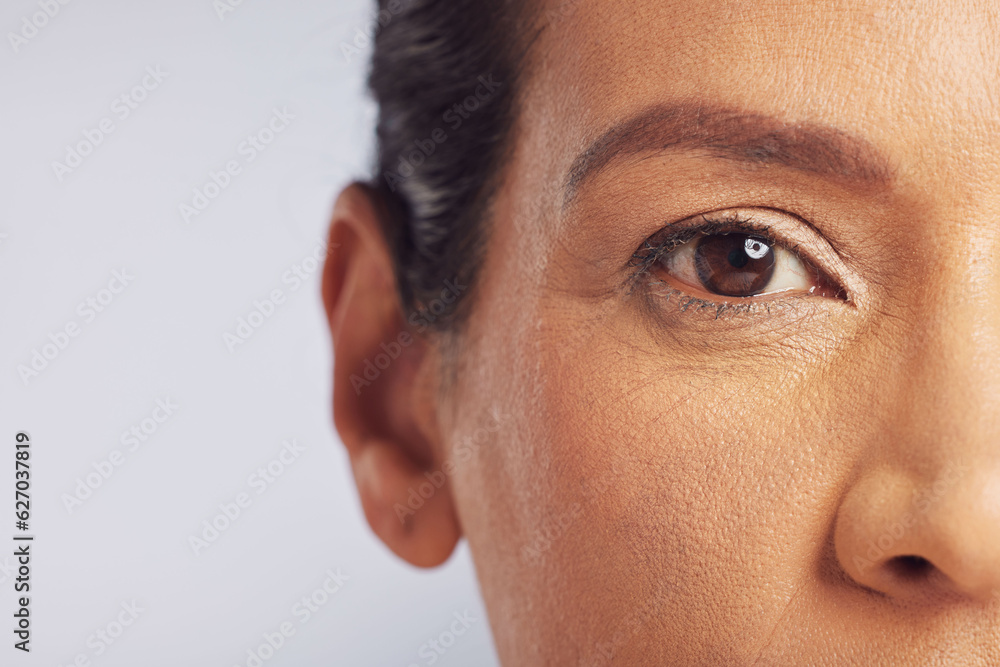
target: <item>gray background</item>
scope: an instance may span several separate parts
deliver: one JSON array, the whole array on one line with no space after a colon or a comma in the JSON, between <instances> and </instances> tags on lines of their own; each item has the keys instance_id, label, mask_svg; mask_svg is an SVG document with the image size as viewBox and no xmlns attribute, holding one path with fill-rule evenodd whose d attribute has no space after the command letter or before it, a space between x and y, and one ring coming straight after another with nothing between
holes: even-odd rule
<instances>
[{"instance_id":1,"label":"gray background","mask_svg":"<svg viewBox=\"0 0 1000 667\"><path fill-rule=\"evenodd\" d=\"M468 553L463 546L444 568L424 572L402 564L374 539L364 522L344 453L332 426L329 402L331 354L315 271L296 291L282 277L311 254L325 230L335 194L349 179L364 175L370 162L373 107L362 92L368 51L349 59L340 48L371 28L370 2L359 0L245 0L221 18L211 0L155 2L71 0L15 52L9 36L41 10L37 0L7 0L0 11L0 172L3 184L0 204L0 453L0 554L12 552L14 434L21 429L32 434L33 652L28 656L12 649L14 597L10 556L0 556L1 664L68 665L81 653L94 665L244 665L265 634L289 620L297 632L263 665L430 665L419 647L448 629L454 614L469 611L476 622L433 664L489 667L497 664ZM200 215L185 223L178 209L233 158L243 169ZM287 299L243 344L230 351L223 338L275 288ZM197 556L188 541L243 491L253 503ZM116 128L60 182L52 166L106 117ZM329 568L350 578L305 624L291 612L295 602L321 585ZM276 106L296 117L252 163L237 149L248 135L266 127ZM249 486L248 477L277 456L287 438L306 448L261 494ZM121 434L151 416L159 398L181 406L132 452L120 442ZM124 461L71 513L64 499L116 449ZM116 620L122 603L135 601L144 611L99 657L93 633ZM36 376L23 380L17 367L24 366L71 322L80 330ZM147 66L169 74L122 120L113 102L142 82ZM135 277L91 322L78 305L107 287L115 270Z\"/></svg>"}]
</instances>

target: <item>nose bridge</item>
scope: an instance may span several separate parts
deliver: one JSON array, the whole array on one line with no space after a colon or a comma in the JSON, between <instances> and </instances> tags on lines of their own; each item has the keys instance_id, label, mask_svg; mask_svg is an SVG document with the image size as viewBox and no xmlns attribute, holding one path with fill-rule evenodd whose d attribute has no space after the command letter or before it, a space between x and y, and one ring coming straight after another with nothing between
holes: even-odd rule
<instances>
[{"instance_id":1,"label":"nose bridge","mask_svg":"<svg viewBox=\"0 0 1000 667\"><path fill-rule=\"evenodd\" d=\"M879 433L840 506L834 535L840 566L858 583L888 595L939 604L945 592L984 602L1000 598L1000 288L1000 253L995 252L1000 234L1000 213L991 217L987 208L1000 212L1000 196L995 207L985 206L982 199L967 198L962 207L953 204L946 215L929 215L913 231L915 262L904 262L898 311L884 313L885 335L879 338L893 349L880 376L883 418L877 417Z\"/></svg>"},{"instance_id":2,"label":"nose bridge","mask_svg":"<svg viewBox=\"0 0 1000 667\"><path fill-rule=\"evenodd\" d=\"M918 457L912 461L923 475L931 477L954 460L970 460L981 466L1000 467L1000 350L997 351L995 325L991 324L993 331L977 328L970 318L955 317L955 321L942 321L934 324L939 334L926 338L909 361L909 371L902 380L908 385L905 400L906 408L897 413L898 434L905 434L905 448Z\"/></svg>"},{"instance_id":3,"label":"nose bridge","mask_svg":"<svg viewBox=\"0 0 1000 667\"><path fill-rule=\"evenodd\" d=\"M907 311L900 374L901 410L897 411L897 433L906 434L913 453L927 455L925 460L914 460L924 477L932 477L953 458L968 459L980 466L1000 467L1000 251L1000 195L987 197L981 193L929 220L930 234L923 240L927 247L924 258L915 264L924 268L914 281L922 284Z\"/></svg>"}]
</instances>

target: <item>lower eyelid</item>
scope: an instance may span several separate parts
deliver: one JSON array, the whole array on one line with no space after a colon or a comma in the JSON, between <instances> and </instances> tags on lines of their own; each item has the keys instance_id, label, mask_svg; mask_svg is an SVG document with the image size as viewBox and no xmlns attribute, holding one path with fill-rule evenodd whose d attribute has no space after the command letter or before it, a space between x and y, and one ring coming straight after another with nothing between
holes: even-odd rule
<instances>
[{"instance_id":1,"label":"lower eyelid","mask_svg":"<svg viewBox=\"0 0 1000 667\"><path fill-rule=\"evenodd\" d=\"M659 309L668 308L687 315L701 315L711 319L718 319L746 316L755 317L759 314L770 315L775 314L772 309L782 309L793 305L808 296L803 294L789 295L780 298L776 292L771 297L755 298L747 298L729 301L716 301L691 295L661 280L650 280L646 286L647 297L657 300L652 305Z\"/></svg>"}]
</instances>

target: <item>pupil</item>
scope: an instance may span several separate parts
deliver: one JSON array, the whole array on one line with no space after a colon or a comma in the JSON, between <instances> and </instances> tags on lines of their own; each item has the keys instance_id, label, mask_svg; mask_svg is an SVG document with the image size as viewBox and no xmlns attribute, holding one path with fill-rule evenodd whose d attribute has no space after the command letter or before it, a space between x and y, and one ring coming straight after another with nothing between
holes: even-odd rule
<instances>
[{"instance_id":1,"label":"pupil","mask_svg":"<svg viewBox=\"0 0 1000 667\"><path fill-rule=\"evenodd\" d=\"M745 267L750 260L750 258L743 247L731 249L728 257L728 261L732 267L741 269Z\"/></svg>"},{"instance_id":2,"label":"pupil","mask_svg":"<svg viewBox=\"0 0 1000 667\"><path fill-rule=\"evenodd\" d=\"M774 273L775 257L773 249L765 239L745 234L708 234L699 240L695 250L695 266L698 277L704 287L711 293L725 296L744 297L754 296L765 290Z\"/></svg>"}]
</instances>

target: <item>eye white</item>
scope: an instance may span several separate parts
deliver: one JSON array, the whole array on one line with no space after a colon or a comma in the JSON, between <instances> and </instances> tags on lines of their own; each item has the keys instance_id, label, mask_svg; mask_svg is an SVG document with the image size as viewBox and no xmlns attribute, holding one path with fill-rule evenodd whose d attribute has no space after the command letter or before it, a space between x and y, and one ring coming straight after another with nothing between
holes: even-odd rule
<instances>
[{"instance_id":1,"label":"eye white","mask_svg":"<svg viewBox=\"0 0 1000 667\"><path fill-rule=\"evenodd\" d=\"M814 287L813 278L803 261L794 253L783 247L776 245L772 247L775 253L776 262L773 276L761 294L772 294L778 292L793 291L808 292Z\"/></svg>"}]
</instances>

